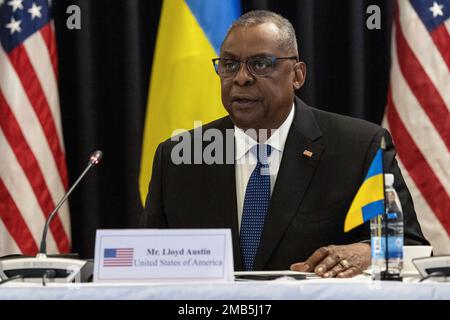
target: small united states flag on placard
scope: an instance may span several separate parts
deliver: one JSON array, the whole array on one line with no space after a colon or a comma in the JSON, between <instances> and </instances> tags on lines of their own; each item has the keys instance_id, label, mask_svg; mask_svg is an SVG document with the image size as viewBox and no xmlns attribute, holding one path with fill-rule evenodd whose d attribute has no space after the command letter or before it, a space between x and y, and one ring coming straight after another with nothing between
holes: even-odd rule
<instances>
[{"instance_id":1,"label":"small united states flag on placard","mask_svg":"<svg viewBox=\"0 0 450 320\"><path fill-rule=\"evenodd\" d=\"M129 267L133 265L134 248L104 248L103 267Z\"/></svg>"}]
</instances>

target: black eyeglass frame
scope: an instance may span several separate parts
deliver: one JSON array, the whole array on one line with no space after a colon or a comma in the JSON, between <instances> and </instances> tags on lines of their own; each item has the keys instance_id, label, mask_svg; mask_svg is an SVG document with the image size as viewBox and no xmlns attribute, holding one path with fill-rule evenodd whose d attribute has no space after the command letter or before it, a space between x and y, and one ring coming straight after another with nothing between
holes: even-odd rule
<instances>
[{"instance_id":1,"label":"black eyeglass frame","mask_svg":"<svg viewBox=\"0 0 450 320\"><path fill-rule=\"evenodd\" d=\"M271 67L273 68L278 60L284 60L295 59L298 63L299 59L298 56L279 57L271 56L254 56L248 58L244 60L242 60L231 58L217 58L211 59L214 68L216 73L220 76L222 76L221 75L218 70L219 62L223 60L227 60L239 62L239 68L234 72L229 74L228 77L232 77L236 75L239 71L241 69L241 65L244 63L246 66L248 72L252 75L256 77L263 77L268 75L270 73L264 74L258 74L254 72L249 65L249 60L260 58L265 58L270 59L271 63ZM217 60L217 65L216 63Z\"/></svg>"}]
</instances>

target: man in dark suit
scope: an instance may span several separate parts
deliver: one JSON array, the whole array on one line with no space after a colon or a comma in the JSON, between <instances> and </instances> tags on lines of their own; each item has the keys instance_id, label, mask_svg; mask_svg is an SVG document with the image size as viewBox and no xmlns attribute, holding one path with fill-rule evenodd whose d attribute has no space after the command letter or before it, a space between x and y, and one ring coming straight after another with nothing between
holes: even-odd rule
<instances>
[{"instance_id":1,"label":"man in dark suit","mask_svg":"<svg viewBox=\"0 0 450 320\"><path fill-rule=\"evenodd\" d=\"M372 123L322 111L308 106L294 95L295 90L300 89L305 81L306 67L298 58L297 43L292 25L283 17L268 11L255 11L243 15L231 27L221 47L220 58L213 61L221 82L222 102L229 115L183 135L185 139L194 139L209 131L220 132L226 141L230 143L230 135L226 133L231 130L231 162L207 164L194 164L188 160L181 164L173 157L177 155L185 160L206 152L208 139L202 139L200 148L191 145L190 150L179 153L179 137L160 144L155 154L152 177L144 211L141 226L155 228L228 228L232 230L235 270L270 270L291 269L301 271L314 271L323 277L350 277L362 272L370 263L370 231L367 223L347 233L343 233L345 216L379 146L382 135L388 140L384 159L385 171L395 174L395 185L404 209L405 244L426 244L416 217L411 197L395 160L395 152L389 133L384 129ZM213 155L223 154L229 160L230 150L224 144Z\"/></svg>"}]
</instances>

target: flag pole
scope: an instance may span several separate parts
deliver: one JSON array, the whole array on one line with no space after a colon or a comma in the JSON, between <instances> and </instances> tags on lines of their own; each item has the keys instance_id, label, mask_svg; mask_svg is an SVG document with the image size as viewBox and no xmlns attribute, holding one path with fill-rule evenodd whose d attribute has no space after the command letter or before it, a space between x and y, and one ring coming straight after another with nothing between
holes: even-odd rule
<instances>
[{"instance_id":1,"label":"flag pole","mask_svg":"<svg viewBox=\"0 0 450 320\"><path fill-rule=\"evenodd\" d=\"M386 149L386 143L384 135L381 137L381 141L380 145L382 152L381 163L382 161L382 171L383 189L384 199L383 204L384 202L383 222L384 226L385 250L384 249L385 255L385 266L386 268L384 272L381 272L381 280L387 280L402 281L402 277L397 274L389 274L389 260L388 229L388 224L387 203L386 188L384 168L385 168L384 163L384 153Z\"/></svg>"},{"instance_id":2,"label":"flag pole","mask_svg":"<svg viewBox=\"0 0 450 320\"><path fill-rule=\"evenodd\" d=\"M381 142L380 145L382 152L381 156L382 168L383 193L384 197L383 204L383 217L385 245L384 255L385 257L385 271L381 273L381 280L387 280L389 267L388 257L389 259L388 232L387 209L386 198L387 200L386 193L385 175L384 168L384 154L386 147L385 139L384 134L381 138Z\"/></svg>"}]
</instances>

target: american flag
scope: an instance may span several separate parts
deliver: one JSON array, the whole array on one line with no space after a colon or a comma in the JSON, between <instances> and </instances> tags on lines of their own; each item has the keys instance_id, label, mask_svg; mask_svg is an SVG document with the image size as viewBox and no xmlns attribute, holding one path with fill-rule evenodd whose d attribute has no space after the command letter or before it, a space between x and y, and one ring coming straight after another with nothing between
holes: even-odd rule
<instances>
[{"instance_id":1,"label":"american flag","mask_svg":"<svg viewBox=\"0 0 450 320\"><path fill-rule=\"evenodd\" d=\"M0 255L19 253L33 255L37 253L44 223L46 218L67 189L68 182L62 133L57 85L58 70L54 26L51 18L48 0L0 0L0 227ZM48 253L70 252L70 226L68 206L66 203L59 211L59 215L53 220L48 237Z\"/></svg>"},{"instance_id":2,"label":"american flag","mask_svg":"<svg viewBox=\"0 0 450 320\"><path fill-rule=\"evenodd\" d=\"M104 250L103 265L105 267L128 267L133 265L134 248L108 248Z\"/></svg>"},{"instance_id":3,"label":"american flag","mask_svg":"<svg viewBox=\"0 0 450 320\"><path fill-rule=\"evenodd\" d=\"M392 34L391 68L387 107L383 123L391 132L397 148L399 162L407 184L411 192L422 229L434 248L434 253L441 254L450 253L450 92L450 0L399 0L397 5Z\"/></svg>"}]
</instances>

